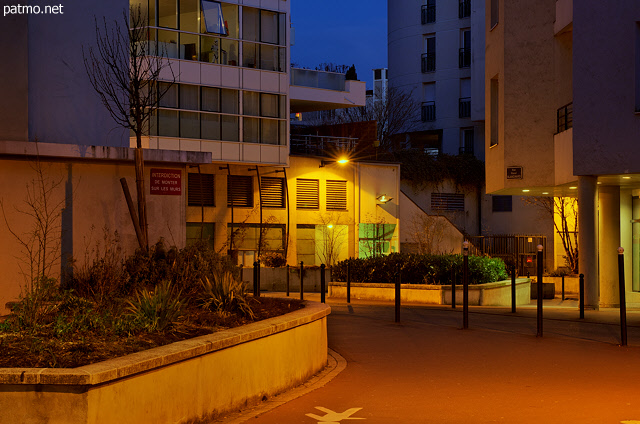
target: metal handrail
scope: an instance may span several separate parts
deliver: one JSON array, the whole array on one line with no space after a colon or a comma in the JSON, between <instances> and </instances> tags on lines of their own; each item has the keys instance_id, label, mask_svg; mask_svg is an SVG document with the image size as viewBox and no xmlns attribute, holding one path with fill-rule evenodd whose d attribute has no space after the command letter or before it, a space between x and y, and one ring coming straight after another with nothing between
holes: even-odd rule
<instances>
[{"instance_id":1,"label":"metal handrail","mask_svg":"<svg viewBox=\"0 0 640 424\"><path fill-rule=\"evenodd\" d=\"M436 58L435 53L423 53L421 58L422 60L421 64L422 72L423 73L430 72L434 72L436 69Z\"/></svg>"},{"instance_id":2,"label":"metal handrail","mask_svg":"<svg viewBox=\"0 0 640 424\"><path fill-rule=\"evenodd\" d=\"M557 133L565 131L573 127L572 120L573 103L571 102L564 106L563 106L557 110Z\"/></svg>"},{"instance_id":3,"label":"metal handrail","mask_svg":"<svg viewBox=\"0 0 640 424\"><path fill-rule=\"evenodd\" d=\"M471 114L471 97L465 97L459 99L459 118L469 118Z\"/></svg>"}]
</instances>

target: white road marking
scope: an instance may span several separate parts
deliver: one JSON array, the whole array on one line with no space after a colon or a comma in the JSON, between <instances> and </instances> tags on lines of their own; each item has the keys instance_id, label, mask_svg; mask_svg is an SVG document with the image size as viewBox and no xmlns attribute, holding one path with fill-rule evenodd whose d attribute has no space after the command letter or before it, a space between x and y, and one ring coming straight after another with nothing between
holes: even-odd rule
<instances>
[{"instance_id":1,"label":"white road marking","mask_svg":"<svg viewBox=\"0 0 640 424\"><path fill-rule=\"evenodd\" d=\"M326 414L322 417L315 414L309 413L305 415L316 420L320 423L327 424L340 424L340 421L345 420L362 420L366 418L350 417L363 408L352 408L340 413L339 412L335 412L327 408L321 407L314 407Z\"/></svg>"}]
</instances>

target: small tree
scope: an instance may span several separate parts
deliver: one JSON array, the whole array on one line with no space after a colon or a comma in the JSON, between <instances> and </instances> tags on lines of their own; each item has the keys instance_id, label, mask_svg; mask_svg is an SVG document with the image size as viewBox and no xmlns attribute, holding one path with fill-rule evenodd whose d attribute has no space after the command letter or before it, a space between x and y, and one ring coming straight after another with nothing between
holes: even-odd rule
<instances>
[{"instance_id":1,"label":"small tree","mask_svg":"<svg viewBox=\"0 0 640 424\"><path fill-rule=\"evenodd\" d=\"M148 20L139 6L132 6L129 12L123 11L122 22L115 21L110 24L104 18L101 26L95 17L96 45L83 50L85 68L91 84L111 116L118 125L131 131L136 137L135 162L138 217L138 224L140 228L139 244L142 249L148 250L148 226L147 221L144 176L144 163L142 145L142 137L148 134L150 120L157 110L160 100L168 91L176 80L170 65L164 57L164 52L152 50L148 35ZM164 69L168 69L171 76L165 85L160 86L159 81Z\"/></svg>"},{"instance_id":2,"label":"small tree","mask_svg":"<svg viewBox=\"0 0 640 424\"><path fill-rule=\"evenodd\" d=\"M417 245L417 253L422 254L441 254L452 253L443 249L443 244L446 227L446 217L435 215L430 215L423 213L415 213L412 217L408 224L409 233L412 240Z\"/></svg>"},{"instance_id":3,"label":"small tree","mask_svg":"<svg viewBox=\"0 0 640 424\"><path fill-rule=\"evenodd\" d=\"M321 225L316 225L316 252L321 262L329 266L335 265L340 258L340 254L348 240L348 224L339 213L326 213L322 214L318 214L318 221Z\"/></svg>"}]
</instances>

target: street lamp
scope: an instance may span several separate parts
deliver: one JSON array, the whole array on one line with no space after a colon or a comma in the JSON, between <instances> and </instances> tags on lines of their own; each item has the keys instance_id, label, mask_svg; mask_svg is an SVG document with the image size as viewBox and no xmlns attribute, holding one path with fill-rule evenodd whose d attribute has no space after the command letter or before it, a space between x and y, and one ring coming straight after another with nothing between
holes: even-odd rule
<instances>
[{"instance_id":1,"label":"street lamp","mask_svg":"<svg viewBox=\"0 0 640 424\"><path fill-rule=\"evenodd\" d=\"M320 168L324 167L329 164L336 163L340 164L341 165L347 164L349 161L349 159L345 157L343 157L336 160L321 160Z\"/></svg>"}]
</instances>

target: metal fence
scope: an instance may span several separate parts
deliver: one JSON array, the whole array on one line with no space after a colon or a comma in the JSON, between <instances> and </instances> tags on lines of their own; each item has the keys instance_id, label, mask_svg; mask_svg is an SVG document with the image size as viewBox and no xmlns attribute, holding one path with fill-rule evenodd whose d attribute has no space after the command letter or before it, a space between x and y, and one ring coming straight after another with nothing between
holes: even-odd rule
<instances>
[{"instance_id":1,"label":"metal fence","mask_svg":"<svg viewBox=\"0 0 640 424\"><path fill-rule=\"evenodd\" d=\"M486 255L503 259L508 266L512 265L516 265L516 269L519 275L524 275L528 272L532 275L536 275L537 271L537 261L536 257L537 251L537 247L540 243L543 247L543 252L546 252L546 236L538 235L493 235L491 236L466 236L465 240L469 241L470 245L469 250L470 255L474 255L479 256ZM546 253L543 257L543 269L546 269Z\"/></svg>"}]
</instances>

